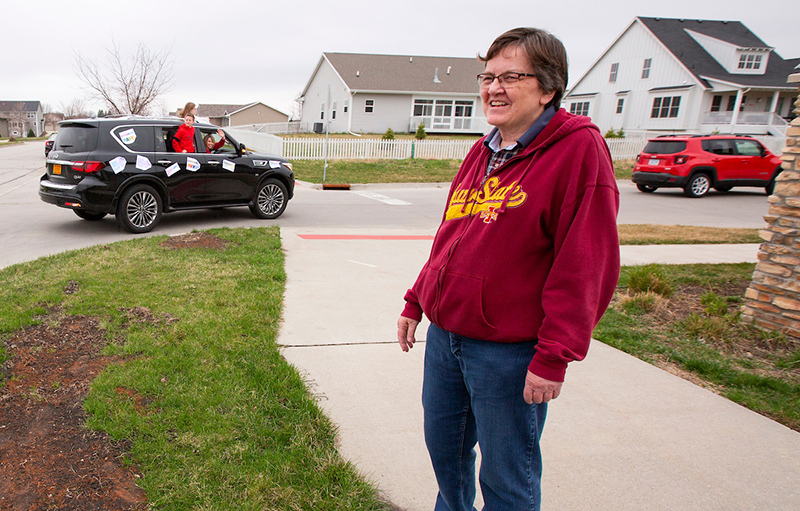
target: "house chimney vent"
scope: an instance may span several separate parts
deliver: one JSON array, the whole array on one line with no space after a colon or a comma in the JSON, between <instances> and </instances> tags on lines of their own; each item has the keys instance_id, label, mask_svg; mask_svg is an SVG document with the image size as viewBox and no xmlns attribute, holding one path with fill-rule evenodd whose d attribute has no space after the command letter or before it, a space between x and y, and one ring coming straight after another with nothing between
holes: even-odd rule
<instances>
[{"instance_id":1,"label":"house chimney vent","mask_svg":"<svg viewBox=\"0 0 800 511\"><path fill-rule=\"evenodd\" d=\"M435 68L435 72L433 80L434 83L441 83L441 82L438 76L438 68Z\"/></svg>"},{"instance_id":2,"label":"house chimney vent","mask_svg":"<svg viewBox=\"0 0 800 511\"><path fill-rule=\"evenodd\" d=\"M446 74L449 75L450 75L451 67L452 66L448 66L447 69L447 70Z\"/></svg>"}]
</instances>

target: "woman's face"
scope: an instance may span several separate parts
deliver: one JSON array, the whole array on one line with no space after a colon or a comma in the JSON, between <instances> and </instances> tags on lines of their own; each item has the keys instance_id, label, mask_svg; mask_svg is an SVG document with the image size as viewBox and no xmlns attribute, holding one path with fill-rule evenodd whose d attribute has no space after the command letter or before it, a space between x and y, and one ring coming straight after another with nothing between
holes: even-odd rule
<instances>
[{"instance_id":1,"label":"woman's face","mask_svg":"<svg viewBox=\"0 0 800 511\"><path fill-rule=\"evenodd\" d=\"M207 149L211 149L214 145L214 141L212 137L207 137L205 140L205 144Z\"/></svg>"}]
</instances>

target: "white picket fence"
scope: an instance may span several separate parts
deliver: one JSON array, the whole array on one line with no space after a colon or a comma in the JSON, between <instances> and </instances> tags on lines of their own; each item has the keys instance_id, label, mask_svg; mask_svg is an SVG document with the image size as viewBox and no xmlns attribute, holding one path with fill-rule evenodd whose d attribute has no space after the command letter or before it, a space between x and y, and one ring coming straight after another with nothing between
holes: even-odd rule
<instances>
[{"instance_id":1,"label":"white picket fence","mask_svg":"<svg viewBox=\"0 0 800 511\"><path fill-rule=\"evenodd\" d=\"M462 139L414 140L352 139L344 139L330 138L327 144L327 156L328 160L349 159L463 159L475 141ZM283 156L290 160L318 160L325 159L326 143L324 138L283 138L264 133L260 133L245 129L227 128L231 135L248 147L256 151ZM625 138L605 139L614 160L632 160L641 152L647 142L647 138L634 136ZM759 136L758 138L773 153L780 154L785 143L785 138L779 137Z\"/></svg>"}]
</instances>

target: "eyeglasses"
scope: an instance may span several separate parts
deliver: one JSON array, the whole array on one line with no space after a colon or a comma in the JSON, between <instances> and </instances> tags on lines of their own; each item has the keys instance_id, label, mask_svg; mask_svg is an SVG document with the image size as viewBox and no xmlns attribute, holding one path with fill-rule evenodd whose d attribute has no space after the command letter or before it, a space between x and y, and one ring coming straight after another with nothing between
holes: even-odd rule
<instances>
[{"instance_id":1,"label":"eyeglasses","mask_svg":"<svg viewBox=\"0 0 800 511\"><path fill-rule=\"evenodd\" d=\"M514 85L523 77L536 77L536 74L510 72L506 72L496 76L489 74L478 74L477 79L479 84L482 88L486 88L490 87L493 81L497 79L500 85L503 86Z\"/></svg>"}]
</instances>

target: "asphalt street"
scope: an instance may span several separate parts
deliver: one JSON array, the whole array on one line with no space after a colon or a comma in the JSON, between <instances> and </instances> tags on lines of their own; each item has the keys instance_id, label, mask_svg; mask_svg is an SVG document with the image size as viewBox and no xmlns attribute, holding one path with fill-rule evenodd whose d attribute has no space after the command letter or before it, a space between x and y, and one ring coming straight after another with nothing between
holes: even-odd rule
<instances>
[{"instance_id":1,"label":"asphalt street","mask_svg":"<svg viewBox=\"0 0 800 511\"><path fill-rule=\"evenodd\" d=\"M145 235L169 235L224 226L235 227L278 225L284 227L314 229L365 229L388 234L397 231L433 234L440 222L447 191L447 184L431 185L382 185L354 186L351 191L322 190L317 186L301 183L296 188L296 195L280 218L274 221L259 220L252 216L248 208L234 208L223 210L202 210L166 214L153 232ZM96 223L82 220L68 210L43 203L38 196L38 180L44 172L43 140L10 147L0 147L0 263L0 267L67 250L128 239L135 235L120 230L112 215ZM762 228L768 207L764 190L744 188L724 194L713 192L701 199L690 199L683 196L680 190L659 190L653 194L639 193L630 181L619 181L621 203L618 221L622 224L644 223L720 227L739 227Z\"/></svg>"}]
</instances>

